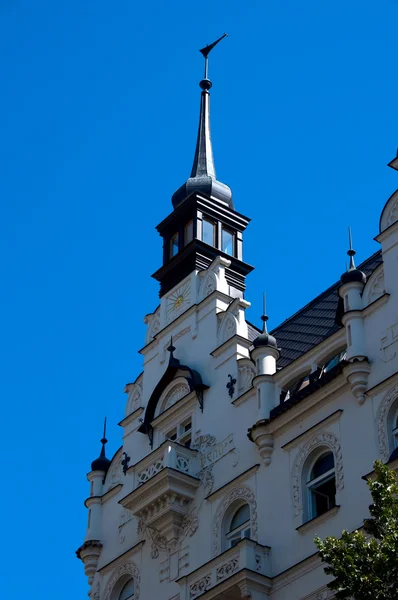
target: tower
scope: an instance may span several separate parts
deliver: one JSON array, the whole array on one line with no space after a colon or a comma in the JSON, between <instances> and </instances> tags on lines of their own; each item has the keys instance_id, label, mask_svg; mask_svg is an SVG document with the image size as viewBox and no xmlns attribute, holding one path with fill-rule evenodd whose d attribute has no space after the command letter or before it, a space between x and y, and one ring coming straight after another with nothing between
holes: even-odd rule
<instances>
[{"instance_id":1,"label":"tower","mask_svg":"<svg viewBox=\"0 0 398 600\"><path fill-rule=\"evenodd\" d=\"M163 264L153 276L160 283L160 304L145 316L146 334L140 353L144 370L125 386L127 401L122 421L122 445L110 460L105 456L106 430L103 436L100 456L91 464L89 497L84 501L89 513L85 538L76 555L84 562L91 600L278 600L328 598L327 581L315 552L314 536L340 535L342 529L353 530L367 513L370 498L364 492L363 479L371 474L374 458L381 458L398 470L398 258L398 191L393 194L382 210L378 237L381 248L356 268L350 232L349 247L350 266L340 279L275 328L268 332L265 299L262 331L247 320L246 277L253 268L243 260L243 234L250 220L236 211L231 189L216 177L210 131L210 105L209 54L224 36L201 50L206 65L201 87L199 126L191 176L172 196L172 212L156 227L163 240ZM280 289L281 296L295 291ZM396 158L389 165L397 169Z\"/></svg>"}]
</instances>

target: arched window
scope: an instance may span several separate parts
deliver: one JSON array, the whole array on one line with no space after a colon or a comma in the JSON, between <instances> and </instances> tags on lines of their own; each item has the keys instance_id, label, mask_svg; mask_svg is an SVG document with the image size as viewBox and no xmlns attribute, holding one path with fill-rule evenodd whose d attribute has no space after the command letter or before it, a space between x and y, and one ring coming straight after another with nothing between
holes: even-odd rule
<instances>
[{"instance_id":1,"label":"arched window","mask_svg":"<svg viewBox=\"0 0 398 600\"><path fill-rule=\"evenodd\" d=\"M396 411L393 421L392 426L393 443L394 449L398 448L398 411Z\"/></svg>"},{"instance_id":2,"label":"arched window","mask_svg":"<svg viewBox=\"0 0 398 600\"><path fill-rule=\"evenodd\" d=\"M133 600L134 598L134 579L130 577L124 585L120 593L119 598L118 600Z\"/></svg>"},{"instance_id":3,"label":"arched window","mask_svg":"<svg viewBox=\"0 0 398 600\"><path fill-rule=\"evenodd\" d=\"M243 504L234 514L231 520L228 533L226 534L227 542L227 546L230 548L236 545L241 539L246 538L250 538L250 508L248 504Z\"/></svg>"},{"instance_id":4,"label":"arched window","mask_svg":"<svg viewBox=\"0 0 398 600\"><path fill-rule=\"evenodd\" d=\"M317 457L309 471L309 476L307 482L308 506L308 511L309 519L317 517L328 511L336 505L336 490L335 467L333 452L327 451Z\"/></svg>"}]
</instances>

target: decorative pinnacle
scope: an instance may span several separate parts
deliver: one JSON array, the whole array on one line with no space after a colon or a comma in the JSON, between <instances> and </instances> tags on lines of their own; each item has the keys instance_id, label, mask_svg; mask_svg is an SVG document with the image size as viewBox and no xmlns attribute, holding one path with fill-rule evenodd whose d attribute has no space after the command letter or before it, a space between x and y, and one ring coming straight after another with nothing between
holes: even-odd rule
<instances>
[{"instance_id":1,"label":"decorative pinnacle","mask_svg":"<svg viewBox=\"0 0 398 600\"><path fill-rule=\"evenodd\" d=\"M172 335L170 339L170 344L167 349L167 350L170 354L170 361L174 359L173 353L176 349L173 344Z\"/></svg>"},{"instance_id":2,"label":"decorative pinnacle","mask_svg":"<svg viewBox=\"0 0 398 600\"><path fill-rule=\"evenodd\" d=\"M100 440L102 445L101 454L101 456L105 456L105 445L107 442L108 441L106 437L106 427L107 419L105 416L104 421L104 429L103 438Z\"/></svg>"},{"instance_id":3,"label":"decorative pinnacle","mask_svg":"<svg viewBox=\"0 0 398 600\"><path fill-rule=\"evenodd\" d=\"M261 319L263 322L263 333L268 333L266 324L268 320L268 317L266 313L266 294L264 291L263 296L263 316L262 314Z\"/></svg>"},{"instance_id":4,"label":"decorative pinnacle","mask_svg":"<svg viewBox=\"0 0 398 600\"><path fill-rule=\"evenodd\" d=\"M347 253L350 258L349 270L353 270L356 268L354 260L354 257L356 253L354 249L353 250L351 229L352 228L348 227L349 239L349 249Z\"/></svg>"}]
</instances>

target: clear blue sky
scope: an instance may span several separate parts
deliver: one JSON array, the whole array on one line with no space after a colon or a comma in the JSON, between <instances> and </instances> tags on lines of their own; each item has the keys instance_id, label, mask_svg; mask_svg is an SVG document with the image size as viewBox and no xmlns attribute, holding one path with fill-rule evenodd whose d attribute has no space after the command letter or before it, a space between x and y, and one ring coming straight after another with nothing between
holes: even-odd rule
<instances>
[{"instance_id":1,"label":"clear blue sky","mask_svg":"<svg viewBox=\"0 0 398 600\"><path fill-rule=\"evenodd\" d=\"M121 430L117 425L125 409L124 384L139 374L144 333L143 316L157 306L158 285L150 276L161 264L161 240L153 227L171 211L171 195L190 173L197 126L202 58L197 50L226 31L230 36L211 54L212 133L218 177L233 187L236 209L253 218L244 241L245 259L257 267L248 280L249 319L259 323L262 290L268 291L271 326L275 326L339 278L345 263L347 224L352 226L359 262L374 252L380 210L398 183L398 175L386 167L398 144L397 109L397 0L249 1L226 0L176 1L1 0L0 5L0 103L1 125L0 163L2 287L1 294L1 441L3 461L2 492L2 595L9 600L19 600L23 589L32 598L65 600L87 597L87 581L73 551L82 543L87 519L83 501L89 492L85 476L98 452L104 414L109 418L109 455L120 445Z\"/></svg>"}]
</instances>

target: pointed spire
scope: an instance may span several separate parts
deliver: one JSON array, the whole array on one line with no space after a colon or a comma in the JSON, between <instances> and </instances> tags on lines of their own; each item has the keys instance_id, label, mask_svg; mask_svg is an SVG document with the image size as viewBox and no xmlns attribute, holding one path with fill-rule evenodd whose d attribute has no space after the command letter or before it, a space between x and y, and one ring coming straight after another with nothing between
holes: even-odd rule
<instances>
[{"instance_id":1,"label":"pointed spire","mask_svg":"<svg viewBox=\"0 0 398 600\"><path fill-rule=\"evenodd\" d=\"M230 188L216 179L216 175L210 131L210 95L209 91L212 86L212 82L208 78L208 56L210 52L227 34L223 34L218 40L200 50L205 60L204 77L199 84L202 90L201 94L199 123L196 146L193 164L190 177L184 185L182 186L173 194L172 201L174 209L180 204L191 194L196 191L204 194L227 205L233 209L232 194Z\"/></svg>"},{"instance_id":2,"label":"pointed spire","mask_svg":"<svg viewBox=\"0 0 398 600\"><path fill-rule=\"evenodd\" d=\"M169 359L169 365L173 365L176 366L179 364L179 360L174 357L174 352L176 349L174 345L173 344L173 340L171 335L170 342L170 343L167 349L167 350L170 354Z\"/></svg>"},{"instance_id":3,"label":"pointed spire","mask_svg":"<svg viewBox=\"0 0 398 600\"><path fill-rule=\"evenodd\" d=\"M356 268L355 264L354 257L356 253L354 249L353 249L351 228L348 226L349 244L349 249L347 253L349 257L349 266L345 273L341 277L341 281L343 284L351 282L355 282L366 283L366 276L363 272Z\"/></svg>"},{"instance_id":4,"label":"pointed spire","mask_svg":"<svg viewBox=\"0 0 398 600\"><path fill-rule=\"evenodd\" d=\"M352 245L352 236L351 227L348 227L349 241L349 249L347 253L350 258L349 270L352 270L356 268L355 266L354 257L356 253Z\"/></svg>"},{"instance_id":5,"label":"pointed spire","mask_svg":"<svg viewBox=\"0 0 398 600\"><path fill-rule=\"evenodd\" d=\"M261 318L261 319L263 322L263 333L268 333L267 329L267 325L268 317L266 313L266 294L264 291L263 296L263 314Z\"/></svg>"},{"instance_id":6,"label":"pointed spire","mask_svg":"<svg viewBox=\"0 0 398 600\"><path fill-rule=\"evenodd\" d=\"M268 317L266 313L266 294L264 291L263 298L263 315L260 317L263 322L263 328L262 332L253 342L253 346L256 348L270 346L277 349L277 343L275 337L274 337L268 333L267 326Z\"/></svg>"},{"instance_id":7,"label":"pointed spire","mask_svg":"<svg viewBox=\"0 0 398 600\"><path fill-rule=\"evenodd\" d=\"M99 458L98 458L92 462L91 467L92 471L98 470L99 471L103 471L107 472L108 469L111 462L106 456L105 450L105 446L108 440L106 438L106 424L107 420L105 416L104 423L104 429L103 436L101 440L102 447Z\"/></svg>"}]
</instances>

